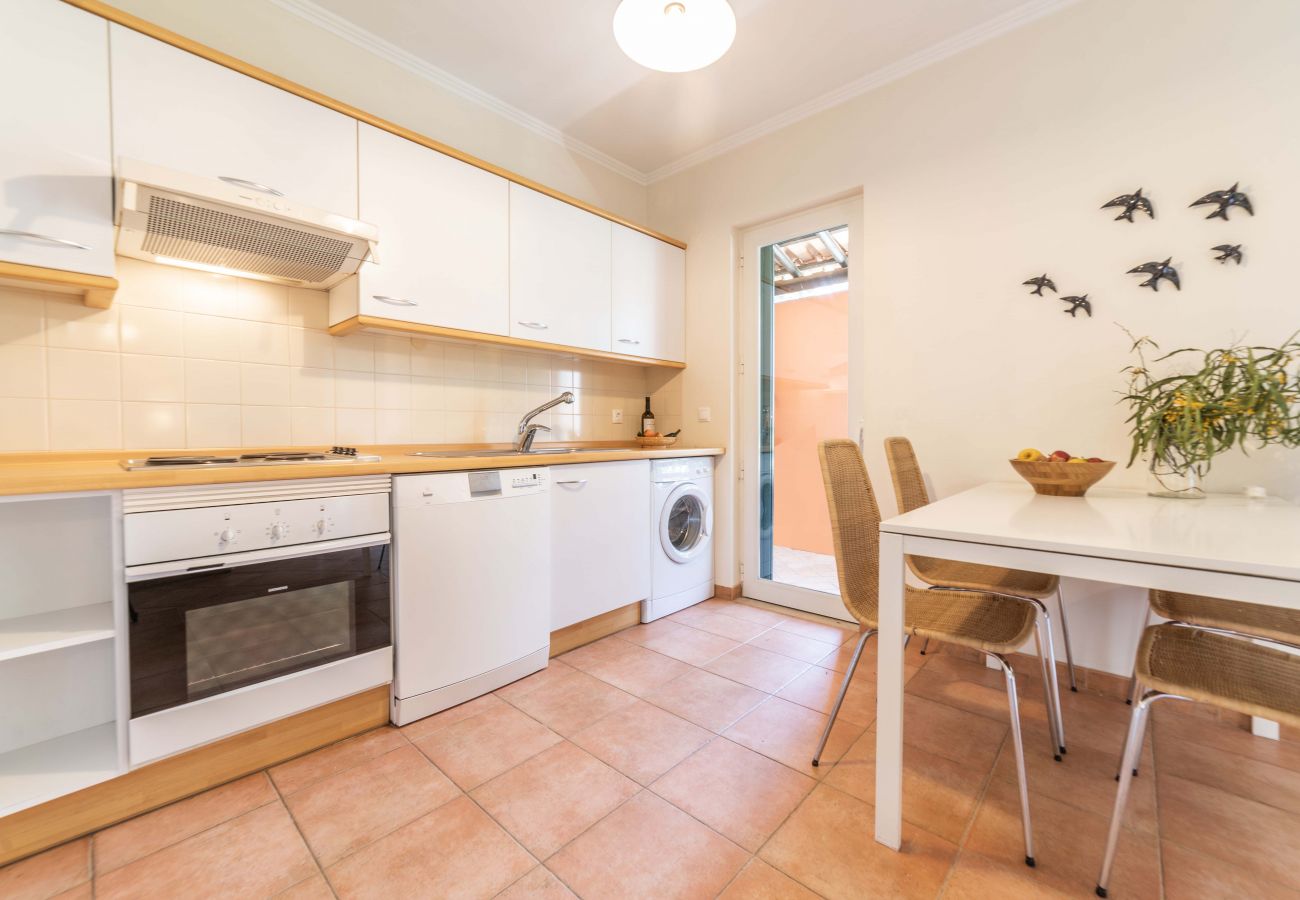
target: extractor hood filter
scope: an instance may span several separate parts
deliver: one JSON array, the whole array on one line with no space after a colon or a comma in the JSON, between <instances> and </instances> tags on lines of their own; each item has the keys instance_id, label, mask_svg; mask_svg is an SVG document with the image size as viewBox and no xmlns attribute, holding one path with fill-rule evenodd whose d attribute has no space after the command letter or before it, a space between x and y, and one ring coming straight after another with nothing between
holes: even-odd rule
<instances>
[{"instance_id":1,"label":"extractor hood filter","mask_svg":"<svg viewBox=\"0 0 1300 900\"><path fill-rule=\"evenodd\" d=\"M286 199L228 184L123 161L119 166L119 229L117 249L119 254L152 261L320 289L330 288L354 272L372 254L377 233L373 227L345 217L297 206Z\"/></svg>"}]
</instances>

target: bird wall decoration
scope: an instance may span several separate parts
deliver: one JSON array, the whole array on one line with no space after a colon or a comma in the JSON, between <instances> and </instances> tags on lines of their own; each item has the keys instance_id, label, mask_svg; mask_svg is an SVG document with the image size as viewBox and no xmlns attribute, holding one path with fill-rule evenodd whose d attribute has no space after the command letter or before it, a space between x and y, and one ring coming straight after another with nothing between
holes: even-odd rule
<instances>
[{"instance_id":1,"label":"bird wall decoration","mask_svg":"<svg viewBox=\"0 0 1300 900\"><path fill-rule=\"evenodd\" d=\"M1213 258L1223 264L1230 260L1234 260L1238 266L1242 263L1242 258L1241 244L1232 245L1230 244L1220 244L1210 249L1220 252Z\"/></svg>"},{"instance_id":2,"label":"bird wall decoration","mask_svg":"<svg viewBox=\"0 0 1300 900\"><path fill-rule=\"evenodd\" d=\"M1123 220L1132 223L1135 211L1145 212L1149 218L1154 218L1153 206L1149 197L1144 197L1140 187L1136 192L1129 194L1122 194L1102 205L1101 209L1117 207L1123 207L1122 211L1115 217L1115 221Z\"/></svg>"},{"instance_id":3,"label":"bird wall decoration","mask_svg":"<svg viewBox=\"0 0 1300 900\"><path fill-rule=\"evenodd\" d=\"M1228 211L1232 208L1241 208L1253 217L1253 208L1248 196L1238 190L1239 182L1233 184L1229 189L1211 192L1194 201L1189 208L1209 204L1217 204L1217 209L1206 216L1206 219L1221 218L1229 222Z\"/></svg>"},{"instance_id":4,"label":"bird wall decoration","mask_svg":"<svg viewBox=\"0 0 1300 900\"><path fill-rule=\"evenodd\" d=\"M1088 299L1088 294L1078 296L1068 296L1059 298L1064 302L1072 304L1068 309L1063 309L1062 312L1070 314L1072 318L1076 316L1077 311L1081 309L1085 311L1088 317L1092 317L1091 305Z\"/></svg>"},{"instance_id":5,"label":"bird wall decoration","mask_svg":"<svg viewBox=\"0 0 1300 900\"><path fill-rule=\"evenodd\" d=\"M1162 262L1154 261L1136 266L1128 270L1128 274L1145 274L1150 276L1144 281L1140 283L1139 287L1151 287L1153 291L1159 291L1159 283L1162 279L1170 281L1178 291L1182 290L1178 273L1171 263L1171 257Z\"/></svg>"},{"instance_id":6,"label":"bird wall decoration","mask_svg":"<svg viewBox=\"0 0 1300 900\"><path fill-rule=\"evenodd\" d=\"M1031 295L1043 296L1043 289L1045 288L1057 293L1057 287L1045 272L1043 275L1031 278L1023 282L1022 285L1030 286L1034 286L1036 289L1030 292Z\"/></svg>"}]
</instances>

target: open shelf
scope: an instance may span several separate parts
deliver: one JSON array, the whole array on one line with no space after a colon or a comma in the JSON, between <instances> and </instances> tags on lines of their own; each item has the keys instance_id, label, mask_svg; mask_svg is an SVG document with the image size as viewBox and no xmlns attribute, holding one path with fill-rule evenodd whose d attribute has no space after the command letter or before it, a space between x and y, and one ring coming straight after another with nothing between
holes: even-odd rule
<instances>
[{"instance_id":1,"label":"open shelf","mask_svg":"<svg viewBox=\"0 0 1300 900\"><path fill-rule=\"evenodd\" d=\"M120 774L116 722L108 722L0 754L0 816L88 786L103 781Z\"/></svg>"},{"instance_id":2,"label":"open shelf","mask_svg":"<svg viewBox=\"0 0 1300 900\"><path fill-rule=\"evenodd\" d=\"M111 640L115 635L112 602L104 602L95 604L0 620L0 662L24 656L96 641Z\"/></svg>"}]
</instances>

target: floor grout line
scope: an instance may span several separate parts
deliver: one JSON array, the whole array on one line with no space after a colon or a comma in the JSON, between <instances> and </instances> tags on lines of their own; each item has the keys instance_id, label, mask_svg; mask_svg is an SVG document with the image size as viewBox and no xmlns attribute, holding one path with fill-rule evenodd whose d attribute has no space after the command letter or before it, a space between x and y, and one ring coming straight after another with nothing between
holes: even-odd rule
<instances>
[{"instance_id":1,"label":"floor grout line","mask_svg":"<svg viewBox=\"0 0 1300 900\"><path fill-rule=\"evenodd\" d=\"M303 845L330 893L333 897L337 898L337 893L323 865L308 841L292 811L288 807L283 794L271 776L268 768L263 771L282 808L297 832ZM303 882L292 884L289 889Z\"/></svg>"}]
</instances>

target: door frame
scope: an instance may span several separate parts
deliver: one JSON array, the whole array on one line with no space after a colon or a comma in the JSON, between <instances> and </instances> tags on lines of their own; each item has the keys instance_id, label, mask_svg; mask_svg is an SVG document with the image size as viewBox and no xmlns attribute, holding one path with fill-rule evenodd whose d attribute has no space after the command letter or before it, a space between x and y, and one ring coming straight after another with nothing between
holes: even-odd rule
<instances>
[{"instance_id":1,"label":"door frame","mask_svg":"<svg viewBox=\"0 0 1300 900\"><path fill-rule=\"evenodd\" d=\"M850 260L848 286L849 304L848 354L849 358L848 415L844 433L855 438L861 447L865 422L865 293L859 253L854 255L852 247L861 245L864 230L863 197L859 194L746 229L740 234L741 250L738 307L738 342L740 414L737 418L741 456L741 576L743 596L853 622L839 596L759 578L761 509L760 424L761 333L760 286L761 248L773 243L845 224L849 227Z\"/></svg>"}]
</instances>

